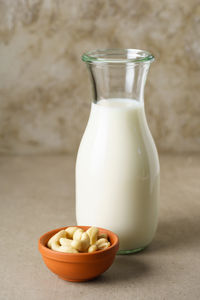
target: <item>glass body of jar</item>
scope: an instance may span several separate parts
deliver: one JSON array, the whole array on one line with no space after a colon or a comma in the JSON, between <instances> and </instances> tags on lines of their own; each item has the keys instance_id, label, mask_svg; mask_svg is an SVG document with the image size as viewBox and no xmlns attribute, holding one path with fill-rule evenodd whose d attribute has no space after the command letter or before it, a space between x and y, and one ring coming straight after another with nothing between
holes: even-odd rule
<instances>
[{"instance_id":1,"label":"glass body of jar","mask_svg":"<svg viewBox=\"0 0 200 300\"><path fill-rule=\"evenodd\" d=\"M93 89L93 98L89 120L80 144L76 165L76 214L77 224L103 227L111 230L118 234L120 242L119 253L124 254L133 253L141 250L150 244L156 231L158 214L159 180L160 173L158 156L156 148L146 120L143 95L146 78L150 64L154 58L151 54L143 50L129 49L123 50L111 49L109 50L96 50L85 54L81 57L87 64L90 72Z\"/></svg>"}]
</instances>

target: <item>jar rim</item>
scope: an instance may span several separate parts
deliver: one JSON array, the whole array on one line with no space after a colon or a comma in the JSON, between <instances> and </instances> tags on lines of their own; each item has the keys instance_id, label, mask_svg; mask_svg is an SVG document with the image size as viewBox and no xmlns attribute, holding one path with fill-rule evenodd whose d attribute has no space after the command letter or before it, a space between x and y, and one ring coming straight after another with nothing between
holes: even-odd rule
<instances>
[{"instance_id":1,"label":"jar rim","mask_svg":"<svg viewBox=\"0 0 200 300\"><path fill-rule=\"evenodd\" d=\"M154 61L154 56L149 52L145 50L135 49L95 49L97 50L93 50L86 52L82 55L82 59L84 62L91 63L133 63L150 62Z\"/></svg>"}]
</instances>

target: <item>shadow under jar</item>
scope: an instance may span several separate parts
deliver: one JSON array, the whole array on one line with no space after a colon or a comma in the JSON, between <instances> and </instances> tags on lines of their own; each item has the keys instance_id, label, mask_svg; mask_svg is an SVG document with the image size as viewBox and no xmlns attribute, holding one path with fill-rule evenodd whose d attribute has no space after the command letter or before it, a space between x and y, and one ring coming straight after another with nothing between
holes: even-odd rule
<instances>
[{"instance_id":1,"label":"shadow under jar","mask_svg":"<svg viewBox=\"0 0 200 300\"><path fill-rule=\"evenodd\" d=\"M119 236L120 243L119 254L127 254L140 251L150 244L156 231L158 214L159 181L160 171L157 151L151 134L147 124L144 107L144 88L149 67L154 58L151 54L146 51L133 49L110 49L106 50L95 50L82 55L82 60L86 63L90 73L93 90L93 96L89 120L80 144L76 164L76 217L78 225L87 225L108 228Z\"/></svg>"}]
</instances>

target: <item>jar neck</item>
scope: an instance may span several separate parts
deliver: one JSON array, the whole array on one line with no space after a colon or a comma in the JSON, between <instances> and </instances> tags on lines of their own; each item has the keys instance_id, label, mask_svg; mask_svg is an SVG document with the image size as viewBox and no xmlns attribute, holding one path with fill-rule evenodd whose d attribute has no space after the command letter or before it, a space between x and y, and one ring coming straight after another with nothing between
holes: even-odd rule
<instances>
[{"instance_id":1,"label":"jar neck","mask_svg":"<svg viewBox=\"0 0 200 300\"><path fill-rule=\"evenodd\" d=\"M144 89L149 68L150 64L149 62L131 63L111 63L101 62L99 63L87 63L87 64L91 78L93 93L93 102L95 103L103 99L118 98L134 99L138 101L143 102L144 98Z\"/></svg>"},{"instance_id":2,"label":"jar neck","mask_svg":"<svg viewBox=\"0 0 200 300\"><path fill-rule=\"evenodd\" d=\"M144 50L132 49L105 49L103 50L93 50L89 52L83 54L82 59L85 63L86 62L90 73L93 89L93 100L95 103L102 99L119 98L125 98L137 100L143 102L144 89L147 75L149 68L151 62L154 61L154 56L148 52Z\"/></svg>"}]
</instances>

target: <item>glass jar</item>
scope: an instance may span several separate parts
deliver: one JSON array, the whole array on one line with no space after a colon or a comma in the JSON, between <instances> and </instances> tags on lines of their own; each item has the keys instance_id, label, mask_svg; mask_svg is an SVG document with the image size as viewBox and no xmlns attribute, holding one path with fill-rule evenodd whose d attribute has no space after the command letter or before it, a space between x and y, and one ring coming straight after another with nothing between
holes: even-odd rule
<instances>
[{"instance_id":1,"label":"glass jar","mask_svg":"<svg viewBox=\"0 0 200 300\"><path fill-rule=\"evenodd\" d=\"M149 67L154 58L151 54L146 51L133 49L109 49L107 50L95 50L82 55L82 60L86 63L90 73L93 90L93 96L89 120L80 144L76 165L76 212L77 224L102 227L113 231L119 235L120 247L119 253L126 254L140 251L150 244L156 231L158 214L159 180L160 169L157 151L146 120L144 105L144 88Z\"/></svg>"}]
</instances>

